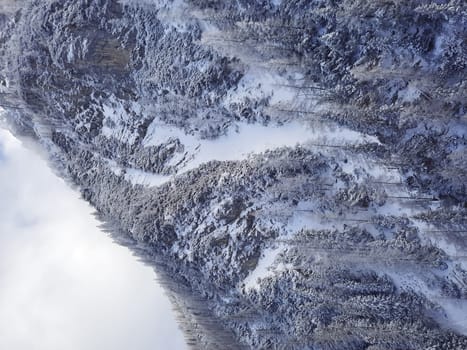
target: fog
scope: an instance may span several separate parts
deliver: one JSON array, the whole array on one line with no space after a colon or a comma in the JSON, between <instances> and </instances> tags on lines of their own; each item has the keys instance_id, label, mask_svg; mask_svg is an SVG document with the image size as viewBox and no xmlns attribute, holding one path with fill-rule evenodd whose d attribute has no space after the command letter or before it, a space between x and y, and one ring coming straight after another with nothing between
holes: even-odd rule
<instances>
[{"instance_id":1,"label":"fog","mask_svg":"<svg viewBox=\"0 0 467 350\"><path fill-rule=\"evenodd\" d=\"M0 349L19 350L74 350L185 349L183 337L175 322L174 316L167 298L155 280L155 275L152 269L138 261L129 250L112 242L111 238L97 228L99 224L92 215L92 208L51 171L35 153L25 148L7 132L0 130Z\"/></svg>"}]
</instances>

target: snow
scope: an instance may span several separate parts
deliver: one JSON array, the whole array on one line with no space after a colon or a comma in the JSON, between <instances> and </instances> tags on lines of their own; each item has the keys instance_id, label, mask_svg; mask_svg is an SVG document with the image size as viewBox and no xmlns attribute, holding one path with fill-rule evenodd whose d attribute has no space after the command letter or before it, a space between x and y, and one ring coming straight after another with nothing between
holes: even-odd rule
<instances>
[{"instance_id":1,"label":"snow","mask_svg":"<svg viewBox=\"0 0 467 350\"><path fill-rule=\"evenodd\" d=\"M124 143L132 144L136 141L137 135L136 131L132 132L130 127L132 123L133 116L125 110L124 106L113 97L112 97L106 102L102 106L104 117L101 133L108 138L114 138Z\"/></svg>"},{"instance_id":2,"label":"snow","mask_svg":"<svg viewBox=\"0 0 467 350\"><path fill-rule=\"evenodd\" d=\"M72 43L68 46L67 59L68 63L71 63L74 59L74 52L73 43Z\"/></svg>"},{"instance_id":3,"label":"snow","mask_svg":"<svg viewBox=\"0 0 467 350\"><path fill-rule=\"evenodd\" d=\"M166 165L177 167L177 174L181 174L210 161L235 161L242 160L255 153L260 153L282 147L292 147L300 145L311 149L328 145L333 146L342 146L353 145L371 142L378 143L376 138L351 130L331 125L320 125L316 122L313 128L302 122L296 121L278 125L249 124L245 122L236 123L228 134L214 139L201 139L194 135L186 134L182 129L165 123L155 118L148 128L142 143L143 147L153 146L173 143L178 149ZM104 109L106 118L104 124L114 123L112 128L104 126L103 134L109 137L115 137L121 140L126 139L134 143L134 135L129 134L122 125L130 118L120 105L113 109L105 104ZM170 176L163 176L140 172L136 173L131 171L127 178L131 179L132 183L159 185L170 180ZM371 174L388 174L387 169L366 166L365 170ZM349 173L355 171L356 165L349 162L346 169ZM366 164L363 160L359 160L358 165ZM184 147L177 147L178 142Z\"/></svg>"},{"instance_id":4,"label":"snow","mask_svg":"<svg viewBox=\"0 0 467 350\"><path fill-rule=\"evenodd\" d=\"M116 162L112 160L106 159L107 164L110 170L117 176L121 176L122 172L123 172L121 166L120 168Z\"/></svg>"},{"instance_id":5,"label":"snow","mask_svg":"<svg viewBox=\"0 0 467 350\"><path fill-rule=\"evenodd\" d=\"M409 84L406 88L399 91L398 94L398 98L402 100L404 102L408 102L410 103L416 101L420 96L421 95L421 91L416 87L411 84Z\"/></svg>"},{"instance_id":6,"label":"snow","mask_svg":"<svg viewBox=\"0 0 467 350\"><path fill-rule=\"evenodd\" d=\"M151 173L140 170L139 169L127 168L125 171L124 179L130 182L134 185L145 185L151 187L159 186L171 180L172 176L169 176Z\"/></svg>"},{"instance_id":7,"label":"snow","mask_svg":"<svg viewBox=\"0 0 467 350\"><path fill-rule=\"evenodd\" d=\"M175 27L181 33L185 32L189 32L189 26L190 24L189 19L192 15L190 12L190 7L182 0L173 0L169 1L165 0L161 1L149 0L136 0L141 4L146 5L150 5L153 9L156 5L159 8L157 18L167 26L171 27ZM134 3L134 0L130 1Z\"/></svg>"},{"instance_id":8,"label":"snow","mask_svg":"<svg viewBox=\"0 0 467 350\"><path fill-rule=\"evenodd\" d=\"M368 178L371 177L375 180L382 182L393 183L401 183L402 179L401 175L397 169L389 168L383 165L373 162L369 162L363 155L357 154L351 157L347 157L345 162L340 162L340 166L344 172L350 175L353 175L358 183L361 183Z\"/></svg>"},{"instance_id":9,"label":"snow","mask_svg":"<svg viewBox=\"0 0 467 350\"><path fill-rule=\"evenodd\" d=\"M118 176L124 175L124 179L134 185L141 185L149 187L155 187L160 186L170 181L174 177L169 175L164 175L147 172L139 169L131 168L121 168L114 160L105 159L109 170L114 174Z\"/></svg>"},{"instance_id":10,"label":"snow","mask_svg":"<svg viewBox=\"0 0 467 350\"><path fill-rule=\"evenodd\" d=\"M21 1L13 0L2 0L0 3L0 13L10 16L16 13L23 5Z\"/></svg>"},{"instance_id":11,"label":"snow","mask_svg":"<svg viewBox=\"0 0 467 350\"><path fill-rule=\"evenodd\" d=\"M272 74L267 70L256 67L250 69L241 79L238 84L238 88L229 92L223 103L227 107L233 103L242 103L246 98L251 99L255 99L270 98L270 104L290 104L297 98L297 90L290 87L290 83L285 79L276 74Z\"/></svg>"},{"instance_id":12,"label":"snow","mask_svg":"<svg viewBox=\"0 0 467 350\"><path fill-rule=\"evenodd\" d=\"M418 293L422 294L430 300L441 307L445 314L438 317L438 321L450 328L459 332L467 336L467 301L465 300L443 297L439 297L442 293L438 290L432 288L415 273L408 272L406 273L388 271L390 272L386 272L392 279L396 286L400 289L411 289Z\"/></svg>"},{"instance_id":13,"label":"snow","mask_svg":"<svg viewBox=\"0 0 467 350\"><path fill-rule=\"evenodd\" d=\"M323 126L314 130L308 127L303 123L296 121L280 125L267 126L258 124L239 123L235 125L235 131L212 140L200 139L193 135L186 135L182 129L162 123L156 118L150 125L142 143L145 147L157 145L178 140L183 146L183 150L178 152L170 161L168 165L177 166L179 174L195 168L210 161L233 161L245 159L252 154L283 147L293 147L299 145L313 147L316 142L320 144L336 144L340 145L355 144L377 140L347 129Z\"/></svg>"},{"instance_id":14,"label":"snow","mask_svg":"<svg viewBox=\"0 0 467 350\"><path fill-rule=\"evenodd\" d=\"M156 145L178 139L184 145L184 150L170 160L170 165L176 165L181 162L179 173L195 168L204 163L215 160L224 161L243 160L250 154L263 152L267 150L285 146L294 146L304 142L309 139L309 131L300 124L296 122L281 126L272 126L270 127L258 124L253 124L239 123L236 127L237 131L213 140L203 140L191 135L185 134L182 130L175 127L162 124L161 122L155 121L148 127L148 133L143 141L144 146Z\"/></svg>"},{"instance_id":15,"label":"snow","mask_svg":"<svg viewBox=\"0 0 467 350\"><path fill-rule=\"evenodd\" d=\"M138 5L138 6L145 5L155 6L158 2L157 0L118 0L118 2L122 4L127 6Z\"/></svg>"},{"instance_id":16,"label":"snow","mask_svg":"<svg viewBox=\"0 0 467 350\"><path fill-rule=\"evenodd\" d=\"M448 299L444 299L441 304L442 307L446 314L446 319L444 322L451 328L467 336L467 302L464 300Z\"/></svg>"},{"instance_id":17,"label":"snow","mask_svg":"<svg viewBox=\"0 0 467 350\"><path fill-rule=\"evenodd\" d=\"M440 57L444 54L445 50L444 46L446 38L445 34L443 33L439 33L441 34L438 34L435 40L433 52L433 55L436 57Z\"/></svg>"},{"instance_id":18,"label":"snow","mask_svg":"<svg viewBox=\"0 0 467 350\"><path fill-rule=\"evenodd\" d=\"M255 269L251 271L249 275L245 278L244 282L246 290L256 289L257 291L260 287L260 281L265 278L273 276L276 270L272 266L279 254L283 251L283 247L282 246L278 247L274 247L268 248L263 251L261 256ZM281 270L285 267L281 266Z\"/></svg>"},{"instance_id":19,"label":"snow","mask_svg":"<svg viewBox=\"0 0 467 350\"><path fill-rule=\"evenodd\" d=\"M283 241L291 238L301 230L305 229L312 230L319 230L339 227L341 230L343 223L334 223L330 224L328 220L323 220L323 216L318 212L317 203L313 201L302 201L297 204L296 209L290 217L286 221L283 227L279 227L286 233L279 237L283 242L276 246L264 249L256 267L243 281L246 291L253 289L259 290L260 286L260 281L266 278L274 276L274 274L282 272L293 268L292 264L275 263L278 256L285 251L287 243ZM319 259L322 257L317 254L315 258Z\"/></svg>"},{"instance_id":20,"label":"snow","mask_svg":"<svg viewBox=\"0 0 467 350\"><path fill-rule=\"evenodd\" d=\"M297 205L292 215L288 220L285 229L287 233L287 238L289 238L294 234L300 231L305 229L310 230L314 230L333 229L342 228L343 223L335 222L330 223L329 220L324 218L322 213L320 213L317 207L317 202L311 201L300 201Z\"/></svg>"},{"instance_id":21,"label":"snow","mask_svg":"<svg viewBox=\"0 0 467 350\"><path fill-rule=\"evenodd\" d=\"M87 38L85 38L82 42L80 47L81 49L81 57L79 58L83 59L85 56L87 52L89 47L89 43Z\"/></svg>"},{"instance_id":22,"label":"snow","mask_svg":"<svg viewBox=\"0 0 467 350\"><path fill-rule=\"evenodd\" d=\"M462 239L453 237L446 232L435 232L440 229L435 226L424 223L425 222L416 221L418 227L423 234L423 238L428 241L433 245L439 248L443 251L449 256L449 260L448 265L451 269L453 264L458 264L463 270L467 270L467 261L464 254L465 245ZM460 242L455 240L460 239Z\"/></svg>"}]
</instances>

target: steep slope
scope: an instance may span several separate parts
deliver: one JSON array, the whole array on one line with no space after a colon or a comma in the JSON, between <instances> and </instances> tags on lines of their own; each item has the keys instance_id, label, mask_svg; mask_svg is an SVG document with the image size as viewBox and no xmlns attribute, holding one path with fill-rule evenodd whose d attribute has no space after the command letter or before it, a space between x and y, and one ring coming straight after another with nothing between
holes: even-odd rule
<instances>
[{"instance_id":1,"label":"steep slope","mask_svg":"<svg viewBox=\"0 0 467 350\"><path fill-rule=\"evenodd\" d=\"M57 1L35 0L19 8L14 1L3 7L0 19L0 100L6 125L20 138L34 140L49 152L51 165L93 205L109 229L157 270L179 313L190 344L199 349L467 349L466 179L467 6L461 1L235 1L133 1L99 0Z\"/></svg>"}]
</instances>

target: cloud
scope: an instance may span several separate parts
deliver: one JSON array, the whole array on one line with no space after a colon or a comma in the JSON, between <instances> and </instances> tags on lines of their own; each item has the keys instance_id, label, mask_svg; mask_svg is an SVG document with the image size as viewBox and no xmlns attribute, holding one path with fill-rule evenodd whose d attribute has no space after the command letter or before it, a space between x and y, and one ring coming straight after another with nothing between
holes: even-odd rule
<instances>
[{"instance_id":1,"label":"cloud","mask_svg":"<svg viewBox=\"0 0 467 350\"><path fill-rule=\"evenodd\" d=\"M126 248L114 244L109 237L97 228L99 224L91 215L92 209L60 179L55 176L35 153L26 149L6 131L0 130L0 331L0 349L21 350L75 350L182 349L186 348L167 299L156 282L153 271L136 260Z\"/></svg>"}]
</instances>

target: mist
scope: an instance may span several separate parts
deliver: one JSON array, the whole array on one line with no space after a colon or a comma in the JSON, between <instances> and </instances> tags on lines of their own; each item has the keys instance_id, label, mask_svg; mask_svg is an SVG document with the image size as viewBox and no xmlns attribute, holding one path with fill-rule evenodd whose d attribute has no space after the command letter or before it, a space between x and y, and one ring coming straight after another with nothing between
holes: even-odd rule
<instances>
[{"instance_id":1,"label":"mist","mask_svg":"<svg viewBox=\"0 0 467 350\"><path fill-rule=\"evenodd\" d=\"M157 284L153 270L136 259L129 250L114 243L110 237L98 228L99 223L92 215L93 209L51 171L36 153L24 147L6 131L0 129L0 311L0 348L15 350L38 350L147 349L186 349L183 336L176 323L170 304L161 287Z\"/></svg>"}]
</instances>

